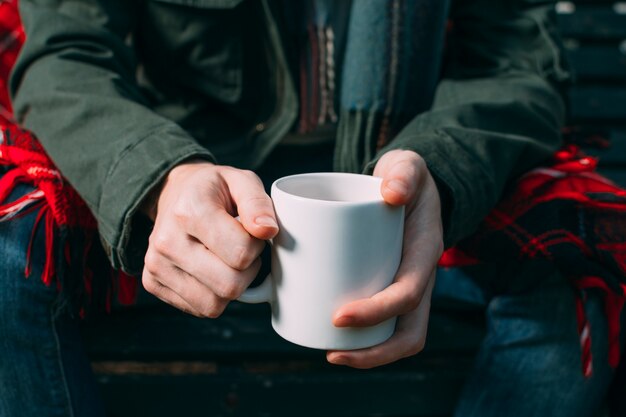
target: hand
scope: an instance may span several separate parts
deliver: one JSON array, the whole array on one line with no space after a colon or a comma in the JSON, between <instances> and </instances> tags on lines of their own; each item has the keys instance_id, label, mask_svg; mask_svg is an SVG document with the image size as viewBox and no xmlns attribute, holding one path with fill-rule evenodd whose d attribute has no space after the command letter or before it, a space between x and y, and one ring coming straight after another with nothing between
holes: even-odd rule
<instances>
[{"instance_id":1,"label":"hand","mask_svg":"<svg viewBox=\"0 0 626 417\"><path fill-rule=\"evenodd\" d=\"M267 239L274 237L278 231L273 205L259 178L252 172L204 162L180 164L169 173L157 199L154 230L151 235L145 259L142 281L146 290L162 300L184 311L199 317L218 317L230 301L238 298L254 279L260 267L260 255ZM239 214L241 223L232 216Z\"/></svg>"},{"instance_id":2,"label":"hand","mask_svg":"<svg viewBox=\"0 0 626 417\"><path fill-rule=\"evenodd\" d=\"M416 354L422 350L425 344L432 291L434 286L437 263L443 251L443 238L440 199L436 185L423 159L413 151L394 150L384 154L375 167L374 176L383 177L381 192L385 201L392 205L406 205L406 213L402 260L392 285L368 299L357 300L342 307L334 313L333 324L338 327L361 327L374 325L393 317L398 316L395 332L390 339L374 347L350 351L329 351L326 358L331 363L359 368L370 368L386 364Z\"/></svg>"}]
</instances>

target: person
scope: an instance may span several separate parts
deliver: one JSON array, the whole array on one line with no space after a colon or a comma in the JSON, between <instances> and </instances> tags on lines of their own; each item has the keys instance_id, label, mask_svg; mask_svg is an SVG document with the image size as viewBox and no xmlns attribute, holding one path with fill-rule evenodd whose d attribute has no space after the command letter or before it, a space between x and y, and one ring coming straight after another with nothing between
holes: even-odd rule
<instances>
[{"instance_id":1,"label":"person","mask_svg":"<svg viewBox=\"0 0 626 417\"><path fill-rule=\"evenodd\" d=\"M436 266L444 249L473 233L513 180L546 160L560 147L565 110L561 94L569 76L554 28L551 1L427 0L284 1L215 0L106 0L19 0L26 40L9 81L15 120L34 133L62 175L93 213L104 252L114 269L141 276L143 287L161 300L198 317L215 318L248 287L258 273L264 242L279 231L267 186L275 178L295 172L339 170L383 177L381 192L388 204L407 206L402 263L392 285L375 296L343 306L335 313L334 326L369 326L398 315L397 330L388 341L367 350L327 352L329 363L369 369L419 353L425 344L432 291L464 298L477 294L487 305L489 331L455 415L460 416L590 416L601 407L614 372L606 359L606 321L599 296L592 293L585 308L596 329L593 377L581 374L574 294L566 278L551 264L523 264L476 277L458 270L442 270L435 286ZM1 278L4 289L0 298L2 415L104 415L71 312L51 308L59 294L75 286L44 261L47 239L33 210L0 226L0 241L7 259ZM29 264L33 276L54 274L60 285L44 286L40 281L19 279ZM32 184L14 186L6 201L19 201L23 195L34 197Z\"/></svg>"}]
</instances>

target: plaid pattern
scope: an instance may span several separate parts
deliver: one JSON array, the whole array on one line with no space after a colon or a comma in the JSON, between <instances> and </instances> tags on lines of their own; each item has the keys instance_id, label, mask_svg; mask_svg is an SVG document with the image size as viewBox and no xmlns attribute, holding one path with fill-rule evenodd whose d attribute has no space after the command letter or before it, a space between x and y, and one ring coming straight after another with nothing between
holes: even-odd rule
<instances>
[{"instance_id":1,"label":"plaid pattern","mask_svg":"<svg viewBox=\"0 0 626 417\"><path fill-rule=\"evenodd\" d=\"M620 330L620 315L626 296L626 199L626 191L595 172L597 160L584 155L575 146L570 145L556 154L551 165L533 170L522 177L516 185L488 215L476 233L443 254L440 265L446 267L486 263L519 262L542 260L555 264L563 274L570 279L578 295L577 319L579 324L584 374L589 377L592 373L591 342L591 330L584 313L585 291L592 289L603 291L608 322L610 343L609 361L612 366L617 366L620 358L619 334Z\"/></svg>"}]
</instances>

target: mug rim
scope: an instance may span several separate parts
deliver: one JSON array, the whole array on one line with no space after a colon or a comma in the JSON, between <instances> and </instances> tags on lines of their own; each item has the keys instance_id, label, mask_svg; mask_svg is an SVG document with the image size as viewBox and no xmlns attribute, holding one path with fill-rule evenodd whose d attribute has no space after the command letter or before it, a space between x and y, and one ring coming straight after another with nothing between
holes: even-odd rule
<instances>
[{"instance_id":1,"label":"mug rim","mask_svg":"<svg viewBox=\"0 0 626 417\"><path fill-rule=\"evenodd\" d=\"M280 188L280 183L304 177L350 177L365 181L378 183L379 189L382 182L382 178L364 174L349 173L341 172L310 172L306 173L295 174L282 177L274 181L271 187L272 194L276 191L294 200L310 203L333 206L361 206L387 204L384 200L380 192L377 194L375 199L368 199L360 201L330 200L308 197L292 193Z\"/></svg>"}]
</instances>

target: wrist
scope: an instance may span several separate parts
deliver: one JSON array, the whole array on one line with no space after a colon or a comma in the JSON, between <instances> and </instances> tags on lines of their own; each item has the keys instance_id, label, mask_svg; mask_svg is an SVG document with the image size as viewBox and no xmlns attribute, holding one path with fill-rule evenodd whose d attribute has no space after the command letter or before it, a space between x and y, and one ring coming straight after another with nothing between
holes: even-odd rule
<instances>
[{"instance_id":1,"label":"wrist","mask_svg":"<svg viewBox=\"0 0 626 417\"><path fill-rule=\"evenodd\" d=\"M154 222L156 217L158 198L160 194L162 187L162 181L152 189L144 198L140 204L138 210L140 212L147 216L148 218Z\"/></svg>"},{"instance_id":2,"label":"wrist","mask_svg":"<svg viewBox=\"0 0 626 417\"><path fill-rule=\"evenodd\" d=\"M205 160L197 160L189 160L177 165L170 170L165 177L165 179L152 188L144 198L140 204L138 210L149 218L154 222L155 221L158 209L158 203L163 189L167 183L172 177L176 177L179 173L187 171L192 165L208 165L213 166L214 164Z\"/></svg>"}]
</instances>

